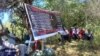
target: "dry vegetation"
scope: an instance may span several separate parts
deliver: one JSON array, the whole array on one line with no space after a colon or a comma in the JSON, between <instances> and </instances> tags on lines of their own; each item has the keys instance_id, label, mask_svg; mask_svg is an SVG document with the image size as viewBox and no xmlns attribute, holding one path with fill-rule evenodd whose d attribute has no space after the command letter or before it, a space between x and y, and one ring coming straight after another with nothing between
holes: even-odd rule
<instances>
[{"instance_id":1,"label":"dry vegetation","mask_svg":"<svg viewBox=\"0 0 100 56\"><path fill-rule=\"evenodd\" d=\"M66 44L61 44L61 42L58 42L57 39L53 39L53 40L57 40L55 41L50 41L46 46L50 48L53 48L55 50L56 56L99 56L100 54L100 49L98 45L97 47L94 43L92 44L91 45L89 41L82 41L84 40L76 41L72 41L71 43L67 42L64 43ZM50 40L51 39L52 40L52 38L48 39Z\"/></svg>"}]
</instances>

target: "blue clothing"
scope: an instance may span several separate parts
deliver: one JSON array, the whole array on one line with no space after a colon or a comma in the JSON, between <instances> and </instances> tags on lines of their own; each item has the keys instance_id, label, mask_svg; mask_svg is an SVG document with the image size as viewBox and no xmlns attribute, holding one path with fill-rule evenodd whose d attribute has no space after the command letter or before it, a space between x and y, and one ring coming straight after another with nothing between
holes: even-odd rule
<instances>
[{"instance_id":1,"label":"blue clothing","mask_svg":"<svg viewBox=\"0 0 100 56\"><path fill-rule=\"evenodd\" d=\"M24 44L20 44L18 45L17 46L17 47L20 51L20 55L18 56L25 56L25 55L27 52L27 46Z\"/></svg>"},{"instance_id":2,"label":"blue clothing","mask_svg":"<svg viewBox=\"0 0 100 56\"><path fill-rule=\"evenodd\" d=\"M28 35L24 35L24 43L28 46L28 43L25 43L27 40L30 40L30 36Z\"/></svg>"},{"instance_id":3,"label":"blue clothing","mask_svg":"<svg viewBox=\"0 0 100 56\"><path fill-rule=\"evenodd\" d=\"M10 44L14 44L14 46L16 42L14 37L9 37L8 41Z\"/></svg>"},{"instance_id":4,"label":"blue clothing","mask_svg":"<svg viewBox=\"0 0 100 56\"><path fill-rule=\"evenodd\" d=\"M16 50L14 49L9 48L5 48L1 50L0 51L0 56L15 56L16 54Z\"/></svg>"}]
</instances>

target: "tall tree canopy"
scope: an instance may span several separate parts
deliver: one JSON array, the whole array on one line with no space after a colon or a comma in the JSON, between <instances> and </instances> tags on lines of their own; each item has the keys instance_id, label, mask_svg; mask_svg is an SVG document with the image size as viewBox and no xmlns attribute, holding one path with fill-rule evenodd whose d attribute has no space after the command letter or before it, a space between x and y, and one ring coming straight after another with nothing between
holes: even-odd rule
<instances>
[{"instance_id":1,"label":"tall tree canopy","mask_svg":"<svg viewBox=\"0 0 100 56\"><path fill-rule=\"evenodd\" d=\"M74 25L80 26L84 26L84 19L85 21L83 9L84 7L84 2L80 2L80 0L55 0L57 1L53 0L45 0L46 1L46 5L45 8L53 11L54 10L62 12L61 13L61 17L62 21L65 26L70 27ZM79 25L79 23L80 23L80 24Z\"/></svg>"}]
</instances>

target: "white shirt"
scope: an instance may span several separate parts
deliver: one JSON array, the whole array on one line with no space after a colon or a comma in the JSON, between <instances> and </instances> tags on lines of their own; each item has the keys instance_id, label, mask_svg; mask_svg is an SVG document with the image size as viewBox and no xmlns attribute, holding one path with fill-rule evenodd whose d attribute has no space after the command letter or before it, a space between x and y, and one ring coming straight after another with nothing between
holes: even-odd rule
<instances>
[{"instance_id":1,"label":"white shirt","mask_svg":"<svg viewBox=\"0 0 100 56\"><path fill-rule=\"evenodd\" d=\"M9 38L7 36L3 36L0 38L4 41L5 41Z\"/></svg>"},{"instance_id":2,"label":"white shirt","mask_svg":"<svg viewBox=\"0 0 100 56\"><path fill-rule=\"evenodd\" d=\"M14 43L13 40L9 40L11 39L6 36L2 36L3 44L7 47L11 48L15 48L14 44L12 43Z\"/></svg>"},{"instance_id":3,"label":"white shirt","mask_svg":"<svg viewBox=\"0 0 100 56\"><path fill-rule=\"evenodd\" d=\"M67 35L66 31L62 30L58 31L61 35Z\"/></svg>"},{"instance_id":4,"label":"white shirt","mask_svg":"<svg viewBox=\"0 0 100 56\"><path fill-rule=\"evenodd\" d=\"M69 31L67 30L65 30L68 35L69 33Z\"/></svg>"},{"instance_id":5,"label":"white shirt","mask_svg":"<svg viewBox=\"0 0 100 56\"><path fill-rule=\"evenodd\" d=\"M7 41L3 41L3 43L6 47L13 48L17 48L12 44L11 44Z\"/></svg>"},{"instance_id":6,"label":"white shirt","mask_svg":"<svg viewBox=\"0 0 100 56\"><path fill-rule=\"evenodd\" d=\"M72 29L72 33L75 34L79 34L79 29ZM76 33L76 31L77 31L77 32Z\"/></svg>"}]
</instances>

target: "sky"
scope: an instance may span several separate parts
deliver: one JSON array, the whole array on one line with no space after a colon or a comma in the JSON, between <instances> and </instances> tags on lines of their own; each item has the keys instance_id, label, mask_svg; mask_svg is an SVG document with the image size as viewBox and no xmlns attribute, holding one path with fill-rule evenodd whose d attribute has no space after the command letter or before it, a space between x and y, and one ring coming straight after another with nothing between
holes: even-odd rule
<instances>
[{"instance_id":1,"label":"sky","mask_svg":"<svg viewBox=\"0 0 100 56\"><path fill-rule=\"evenodd\" d=\"M84 2L86 0L80 0L80 2Z\"/></svg>"},{"instance_id":2,"label":"sky","mask_svg":"<svg viewBox=\"0 0 100 56\"><path fill-rule=\"evenodd\" d=\"M34 0L33 5L39 7L45 7L46 3L44 0ZM87 1L85 0L79 0L79 2L82 2L80 3Z\"/></svg>"},{"instance_id":3,"label":"sky","mask_svg":"<svg viewBox=\"0 0 100 56\"><path fill-rule=\"evenodd\" d=\"M5 23L8 22L10 18L11 12L11 10L7 10L5 11L0 11L0 19L1 19L3 24L7 24Z\"/></svg>"},{"instance_id":4,"label":"sky","mask_svg":"<svg viewBox=\"0 0 100 56\"><path fill-rule=\"evenodd\" d=\"M44 0L35 0L35 2L33 2L33 5L38 7L41 6L39 7L44 7L45 5L45 4Z\"/></svg>"}]
</instances>

